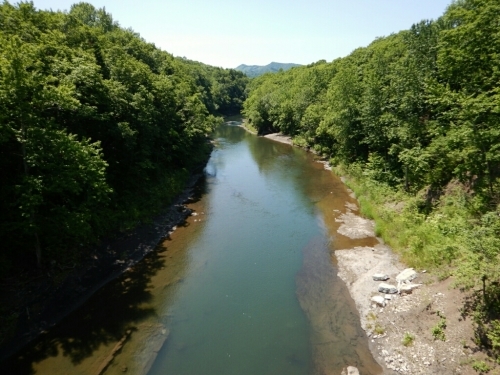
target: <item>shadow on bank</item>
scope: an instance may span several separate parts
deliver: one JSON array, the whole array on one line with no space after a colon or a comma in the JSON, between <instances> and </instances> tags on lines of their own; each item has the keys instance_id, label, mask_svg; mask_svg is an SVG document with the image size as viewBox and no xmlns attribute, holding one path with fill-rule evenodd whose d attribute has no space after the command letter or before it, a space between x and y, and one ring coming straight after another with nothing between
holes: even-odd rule
<instances>
[{"instance_id":1,"label":"shadow on bank","mask_svg":"<svg viewBox=\"0 0 500 375\"><path fill-rule=\"evenodd\" d=\"M141 323L153 321L162 313L155 308L153 291L156 286L152 280L161 270L167 269L167 275L161 275L162 286L166 286L173 291L176 284L181 281L185 270L185 253L176 253L173 260L169 251L170 231L156 248L115 280L102 287L79 308L70 314L59 323L6 360L0 363L0 372L4 375L20 375L56 373L51 365L57 362L57 373L65 374L83 373L91 375L100 375L119 353L123 345L141 328ZM183 203L187 204L199 202L207 190L206 176L202 176L193 187L189 196ZM177 227L186 227L190 225L186 219L177 224ZM168 270L173 267L175 270L169 275ZM64 357L58 361L56 357ZM63 364L67 369L60 368Z\"/></svg>"},{"instance_id":2,"label":"shadow on bank","mask_svg":"<svg viewBox=\"0 0 500 375\"><path fill-rule=\"evenodd\" d=\"M38 339L20 352L2 364L3 374L22 375L35 374L34 365L50 357L62 356L69 357L73 365L77 366L85 359L92 356L101 346L109 346L127 336L136 329L135 325L149 316L156 315L156 310L146 304L152 299L148 285L152 276L165 265L165 259L160 258L159 253L154 252L117 280L107 285L93 296L86 304L66 318L50 332L44 334ZM66 373L71 373L72 369L68 369Z\"/></svg>"}]
</instances>

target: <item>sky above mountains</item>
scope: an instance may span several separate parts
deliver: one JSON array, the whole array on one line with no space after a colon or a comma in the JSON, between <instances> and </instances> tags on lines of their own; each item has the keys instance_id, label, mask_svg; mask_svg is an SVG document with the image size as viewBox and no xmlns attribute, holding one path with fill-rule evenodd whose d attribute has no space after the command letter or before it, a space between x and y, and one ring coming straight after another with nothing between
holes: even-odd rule
<instances>
[{"instance_id":1,"label":"sky above mountains","mask_svg":"<svg viewBox=\"0 0 500 375\"><path fill-rule=\"evenodd\" d=\"M216 66L232 69L241 64L254 65L265 65L273 61L288 63L306 64L323 59L328 61L345 56L358 47L366 46L376 38L410 28L412 24L425 19L436 19L444 13L451 0L254 0L250 1L234 0L86 0L97 8L104 7L122 27L133 29L147 41L172 54ZM32 0L37 9L68 10L75 1L67 0Z\"/></svg>"}]
</instances>

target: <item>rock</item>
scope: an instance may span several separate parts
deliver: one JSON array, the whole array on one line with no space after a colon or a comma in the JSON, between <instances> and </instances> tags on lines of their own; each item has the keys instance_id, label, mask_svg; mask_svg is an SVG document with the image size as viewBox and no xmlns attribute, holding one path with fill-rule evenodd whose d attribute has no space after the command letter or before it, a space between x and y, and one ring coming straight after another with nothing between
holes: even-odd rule
<instances>
[{"instance_id":1,"label":"rock","mask_svg":"<svg viewBox=\"0 0 500 375\"><path fill-rule=\"evenodd\" d=\"M351 366L347 366L349 367L343 369L341 375L360 375L359 370L355 367Z\"/></svg>"},{"instance_id":2,"label":"rock","mask_svg":"<svg viewBox=\"0 0 500 375\"><path fill-rule=\"evenodd\" d=\"M410 268L403 270L401 273L396 276L396 280L398 283L402 282L407 283L405 282L410 282L416 278L417 277L417 273L413 268Z\"/></svg>"},{"instance_id":3,"label":"rock","mask_svg":"<svg viewBox=\"0 0 500 375\"><path fill-rule=\"evenodd\" d=\"M392 300L393 297L391 295L387 294L383 297L387 300Z\"/></svg>"},{"instance_id":4,"label":"rock","mask_svg":"<svg viewBox=\"0 0 500 375\"><path fill-rule=\"evenodd\" d=\"M385 298L381 296L373 296L371 299L371 301L377 304L378 306L385 307L386 303Z\"/></svg>"},{"instance_id":5,"label":"rock","mask_svg":"<svg viewBox=\"0 0 500 375\"><path fill-rule=\"evenodd\" d=\"M394 294L398 293L398 289L393 285L385 283L380 283L378 287L378 291L385 294Z\"/></svg>"},{"instance_id":6,"label":"rock","mask_svg":"<svg viewBox=\"0 0 500 375\"><path fill-rule=\"evenodd\" d=\"M403 284L405 285L400 286L399 290L401 294L411 294L414 288L415 289L422 285L420 284Z\"/></svg>"},{"instance_id":7,"label":"rock","mask_svg":"<svg viewBox=\"0 0 500 375\"><path fill-rule=\"evenodd\" d=\"M372 276L374 281L385 281L389 279L389 276L385 274L377 273Z\"/></svg>"}]
</instances>

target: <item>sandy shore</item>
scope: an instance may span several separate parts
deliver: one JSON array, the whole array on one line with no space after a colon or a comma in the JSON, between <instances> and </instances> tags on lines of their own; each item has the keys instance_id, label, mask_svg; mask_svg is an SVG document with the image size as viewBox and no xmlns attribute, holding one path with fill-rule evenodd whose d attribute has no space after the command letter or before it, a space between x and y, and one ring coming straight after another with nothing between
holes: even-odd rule
<instances>
[{"instance_id":1,"label":"sandy shore","mask_svg":"<svg viewBox=\"0 0 500 375\"><path fill-rule=\"evenodd\" d=\"M290 136L284 135L280 133L272 133L270 134L264 135L263 137L270 139L271 139L278 142L292 145L292 139Z\"/></svg>"}]
</instances>

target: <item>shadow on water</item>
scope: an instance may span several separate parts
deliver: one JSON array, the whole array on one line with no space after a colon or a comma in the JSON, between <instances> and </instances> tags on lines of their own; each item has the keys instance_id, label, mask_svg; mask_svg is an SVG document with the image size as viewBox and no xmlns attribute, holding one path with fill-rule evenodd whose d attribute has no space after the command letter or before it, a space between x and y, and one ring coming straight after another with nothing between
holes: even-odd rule
<instances>
[{"instance_id":1,"label":"shadow on water","mask_svg":"<svg viewBox=\"0 0 500 375\"><path fill-rule=\"evenodd\" d=\"M183 248L171 247L172 237L176 237L176 233L167 235L157 249L151 253L117 279L109 283L97 292L79 308L65 318L55 327L0 364L0 374L5 375L61 374L78 374L101 375L109 364L122 352L135 350L122 345L125 343L129 346L140 346L149 332L140 332L151 330L163 312L164 301L176 290L175 286L182 280L186 271L186 253ZM196 184L190 197L186 203L196 208L208 189L207 177L203 176ZM176 225L181 228L187 228L191 225L192 217ZM146 353L146 357L150 357L152 353ZM190 232L192 237L197 235Z\"/></svg>"},{"instance_id":2,"label":"shadow on water","mask_svg":"<svg viewBox=\"0 0 500 375\"><path fill-rule=\"evenodd\" d=\"M134 352L134 347L141 347L147 337L155 336L150 331L156 327L160 315L164 315L163 306L169 295L175 292L177 284L182 281L186 271L187 255L182 247L170 245L177 235L177 231L171 235L167 235L157 249L114 281L108 284L96 293L81 307L64 319L55 327L30 344L15 355L0 364L0 374L5 375L63 374L78 374L99 375L104 374L107 366L122 352ZM206 177L202 177L196 185L187 203L192 207L197 207L208 190ZM136 364L142 373L156 353L150 351L138 359L144 363ZM192 224L192 217L176 226L188 229ZM198 234L190 232L193 238ZM130 363L130 357L124 361ZM117 345L122 345L116 352ZM125 341L127 345L121 349Z\"/></svg>"},{"instance_id":3,"label":"shadow on water","mask_svg":"<svg viewBox=\"0 0 500 375\"><path fill-rule=\"evenodd\" d=\"M2 374L22 375L35 374L34 364L51 357L61 356L68 357L73 365L77 366L96 351L103 346L112 345L128 335L134 328L135 323L155 314L155 310L146 304L152 299L148 284L151 278L166 262L155 252L141 262L114 282L110 283L93 296L86 304L65 319L56 327L2 365ZM72 373L69 368L67 373Z\"/></svg>"}]
</instances>

